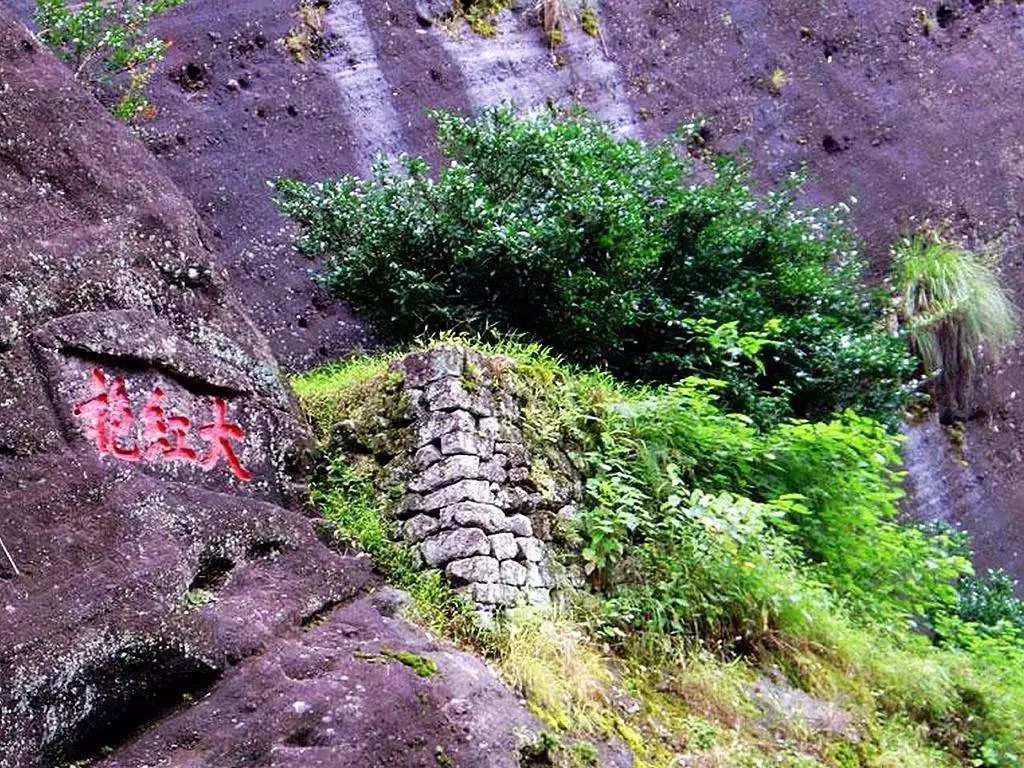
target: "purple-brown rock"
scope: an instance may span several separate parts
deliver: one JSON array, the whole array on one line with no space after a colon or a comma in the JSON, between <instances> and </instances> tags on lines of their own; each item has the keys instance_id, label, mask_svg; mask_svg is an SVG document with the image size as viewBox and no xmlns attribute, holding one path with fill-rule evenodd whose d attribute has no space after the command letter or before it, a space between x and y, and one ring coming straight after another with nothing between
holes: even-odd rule
<instances>
[{"instance_id":1,"label":"purple-brown rock","mask_svg":"<svg viewBox=\"0 0 1024 768\"><path fill-rule=\"evenodd\" d=\"M33 768L94 758L108 752L107 766L426 765L445 753L459 766L516 765L516 729L534 727L514 697L475 660L433 644L399 619L387 618L362 594L373 585L366 557L342 556L320 542L312 519L300 510L308 435L272 354L213 261L197 214L148 153L0 6L0 534L18 571L0 557L0 767ZM357 652L382 653L382 647L429 654L442 672L424 680L396 661L383 665L362 662Z\"/></svg>"}]
</instances>

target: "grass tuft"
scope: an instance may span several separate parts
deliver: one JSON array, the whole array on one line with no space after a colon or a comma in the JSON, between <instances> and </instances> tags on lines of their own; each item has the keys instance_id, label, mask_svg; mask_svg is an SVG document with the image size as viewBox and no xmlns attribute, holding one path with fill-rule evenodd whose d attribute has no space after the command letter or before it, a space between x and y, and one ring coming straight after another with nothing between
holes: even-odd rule
<instances>
[{"instance_id":1,"label":"grass tuft","mask_svg":"<svg viewBox=\"0 0 1024 768\"><path fill-rule=\"evenodd\" d=\"M1000 284L991 262L980 255L951 244L929 234L920 234L903 240L894 250L895 278L900 295L902 316L927 373L937 377L937 393L944 406L954 411L957 418L968 417L975 376L983 353L996 358L1011 341L1015 333L1017 312L1007 292Z\"/></svg>"}]
</instances>

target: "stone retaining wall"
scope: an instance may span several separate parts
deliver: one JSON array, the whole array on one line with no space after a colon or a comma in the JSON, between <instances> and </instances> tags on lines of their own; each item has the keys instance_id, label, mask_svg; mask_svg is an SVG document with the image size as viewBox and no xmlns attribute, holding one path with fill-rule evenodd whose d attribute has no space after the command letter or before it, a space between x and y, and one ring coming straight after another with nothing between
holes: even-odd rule
<instances>
[{"instance_id":1,"label":"stone retaining wall","mask_svg":"<svg viewBox=\"0 0 1024 768\"><path fill-rule=\"evenodd\" d=\"M396 511L405 538L416 546L424 565L443 569L447 577L487 615L497 608L523 603L541 605L549 603L554 582L548 548L553 518L572 513L571 500L578 492L570 481L554 493L542 494L531 476L531 461L522 431L522 415L513 392L500 373L513 362L457 347L446 347L408 355L393 366L403 375L413 436L406 493Z\"/></svg>"}]
</instances>

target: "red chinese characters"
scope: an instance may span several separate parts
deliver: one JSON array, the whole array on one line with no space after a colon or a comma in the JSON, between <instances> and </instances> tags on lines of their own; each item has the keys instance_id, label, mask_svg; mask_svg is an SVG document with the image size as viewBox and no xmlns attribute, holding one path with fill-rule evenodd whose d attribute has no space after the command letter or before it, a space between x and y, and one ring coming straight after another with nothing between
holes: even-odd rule
<instances>
[{"instance_id":1,"label":"red chinese characters","mask_svg":"<svg viewBox=\"0 0 1024 768\"><path fill-rule=\"evenodd\" d=\"M168 413L163 404L165 393L159 386L154 388L139 415L141 426L141 439L137 439L136 418L132 411L124 379L117 377L109 381L101 369L93 369L90 379L92 397L74 406L74 413L82 419L87 436L94 441L99 452L125 462L152 461L176 461L196 464L206 471L214 469L223 459L234 476L241 481L250 481L253 475L242 466L234 445L243 441L246 434L242 427L228 420L227 404L222 398L212 397L213 420L199 427L198 436L206 444L198 449L190 443L191 418L177 413Z\"/></svg>"}]
</instances>

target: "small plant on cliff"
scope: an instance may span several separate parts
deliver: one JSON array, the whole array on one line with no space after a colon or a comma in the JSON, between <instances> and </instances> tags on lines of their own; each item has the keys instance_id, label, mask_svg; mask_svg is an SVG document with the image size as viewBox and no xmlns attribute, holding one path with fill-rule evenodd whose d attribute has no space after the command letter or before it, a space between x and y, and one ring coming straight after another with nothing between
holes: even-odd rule
<instances>
[{"instance_id":1,"label":"small plant on cliff","mask_svg":"<svg viewBox=\"0 0 1024 768\"><path fill-rule=\"evenodd\" d=\"M838 211L802 210L795 205L798 178L778 192L761 197L751 187L744 164L733 158L719 158L712 181L695 183L672 143L650 144L615 137L611 130L586 116L542 114L524 120L502 107L472 119L437 112L439 147L451 161L434 176L423 159L400 158L401 172L390 163L378 163L370 179L351 177L315 184L282 179L275 184L281 208L304 228L300 249L327 257L326 284L374 322L382 335L398 341L428 330L496 328L526 334L581 365L599 365L628 380L675 381L692 374L723 380L727 404L767 424L791 414L821 418L847 407L891 420L908 394L904 381L915 366L902 340L882 327L882 302L859 286L861 264Z\"/></svg>"},{"instance_id":2,"label":"small plant on cliff","mask_svg":"<svg viewBox=\"0 0 1024 768\"><path fill-rule=\"evenodd\" d=\"M934 375L936 395L947 420L968 418L971 414L975 380L982 354L995 358L1013 338L1016 324L1016 311L1006 290L1001 286L990 262L977 254L951 244L932 234L920 234L903 240L894 250L895 275L898 291L902 297L901 312L913 345L920 356L927 374Z\"/></svg>"},{"instance_id":3,"label":"small plant on cliff","mask_svg":"<svg viewBox=\"0 0 1024 768\"><path fill-rule=\"evenodd\" d=\"M36 0L35 23L37 34L58 58L71 66L76 80L89 86L100 96L112 96L115 100L111 110L117 119L128 120L151 113L153 109L146 96L147 86L171 43L151 34L149 26L152 19L185 2L185 0L89 0L77 4L64 0Z\"/></svg>"},{"instance_id":4,"label":"small plant on cliff","mask_svg":"<svg viewBox=\"0 0 1024 768\"><path fill-rule=\"evenodd\" d=\"M497 31L494 21L495 15L511 5L510 0L454 0L452 12L452 16L456 18L463 18L474 32L487 37L494 36Z\"/></svg>"}]
</instances>

